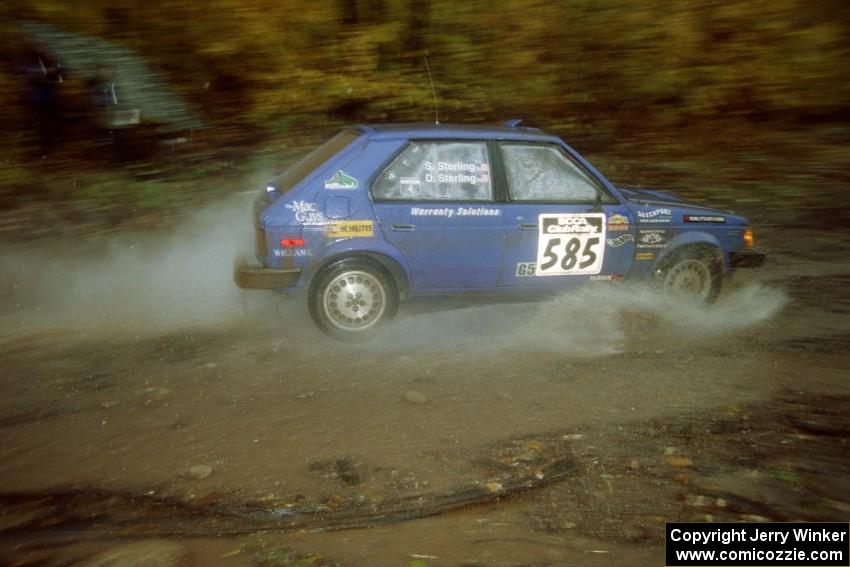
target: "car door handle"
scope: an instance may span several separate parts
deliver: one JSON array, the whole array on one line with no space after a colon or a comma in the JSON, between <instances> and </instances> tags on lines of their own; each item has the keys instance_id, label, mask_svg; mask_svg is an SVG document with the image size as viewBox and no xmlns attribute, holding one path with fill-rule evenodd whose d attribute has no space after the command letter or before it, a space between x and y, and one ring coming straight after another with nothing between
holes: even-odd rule
<instances>
[{"instance_id":1,"label":"car door handle","mask_svg":"<svg viewBox=\"0 0 850 567\"><path fill-rule=\"evenodd\" d=\"M414 229L414 225L408 224L392 224L391 229L395 231L413 231Z\"/></svg>"},{"instance_id":2,"label":"car door handle","mask_svg":"<svg viewBox=\"0 0 850 567\"><path fill-rule=\"evenodd\" d=\"M520 223L519 225L520 229L525 230L535 230L539 227L537 223Z\"/></svg>"}]
</instances>

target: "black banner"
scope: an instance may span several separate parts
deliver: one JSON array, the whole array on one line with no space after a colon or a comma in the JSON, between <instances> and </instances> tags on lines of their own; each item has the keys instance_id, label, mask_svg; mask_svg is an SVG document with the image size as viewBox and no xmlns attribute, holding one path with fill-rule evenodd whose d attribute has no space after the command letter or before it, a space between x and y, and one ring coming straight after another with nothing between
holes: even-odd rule
<instances>
[{"instance_id":1,"label":"black banner","mask_svg":"<svg viewBox=\"0 0 850 567\"><path fill-rule=\"evenodd\" d=\"M817 567L850 566L850 524L846 523L666 523L666 566L671 567L728 566L744 567L749 566L789 566Z\"/></svg>"}]
</instances>

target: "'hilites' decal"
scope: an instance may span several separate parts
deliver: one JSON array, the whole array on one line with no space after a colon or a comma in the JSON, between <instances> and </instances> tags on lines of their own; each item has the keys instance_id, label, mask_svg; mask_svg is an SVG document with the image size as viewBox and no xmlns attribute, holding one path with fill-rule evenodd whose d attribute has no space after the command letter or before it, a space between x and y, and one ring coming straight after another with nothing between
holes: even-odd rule
<instances>
[{"instance_id":1,"label":"'hilites' decal","mask_svg":"<svg viewBox=\"0 0 850 567\"><path fill-rule=\"evenodd\" d=\"M562 275L586 275L597 274L601 271L605 249L606 219L604 213L589 213L585 214L539 214L538 233L538 250L536 276Z\"/></svg>"},{"instance_id":2,"label":"'hilites' decal","mask_svg":"<svg viewBox=\"0 0 850 567\"><path fill-rule=\"evenodd\" d=\"M369 220L348 220L344 221L336 221L328 222L325 228L325 235L329 237L339 238L352 237L369 237L373 236L373 221Z\"/></svg>"}]
</instances>

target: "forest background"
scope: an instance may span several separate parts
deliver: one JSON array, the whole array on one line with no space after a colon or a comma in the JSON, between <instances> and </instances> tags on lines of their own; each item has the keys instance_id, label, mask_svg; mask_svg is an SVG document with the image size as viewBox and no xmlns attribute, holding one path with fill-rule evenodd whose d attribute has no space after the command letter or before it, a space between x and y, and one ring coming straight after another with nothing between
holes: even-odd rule
<instances>
[{"instance_id":1,"label":"forest background","mask_svg":"<svg viewBox=\"0 0 850 567\"><path fill-rule=\"evenodd\" d=\"M837 198L850 170L850 11L843 0L642 1L584 0L561 1L333 0L228 0L153 2L122 0L76 2L7 0L0 8L0 39L8 57L0 70L0 208L0 234L15 234L51 219L99 227L164 217L210 195L249 189L257 176L278 171L293 157L347 123L433 121L434 106L424 57L430 63L441 122L498 123L514 116L559 135L586 154L614 181L688 188L732 202L789 199ZM96 38L133 50L203 124L181 133L147 121L122 133L118 152L114 134L96 127L89 92L91 79L62 64L62 54L46 53L21 22L48 24L61 32ZM61 83L54 84L56 107L48 134L36 127L46 119L32 99L32 66L59 67Z\"/></svg>"}]
</instances>

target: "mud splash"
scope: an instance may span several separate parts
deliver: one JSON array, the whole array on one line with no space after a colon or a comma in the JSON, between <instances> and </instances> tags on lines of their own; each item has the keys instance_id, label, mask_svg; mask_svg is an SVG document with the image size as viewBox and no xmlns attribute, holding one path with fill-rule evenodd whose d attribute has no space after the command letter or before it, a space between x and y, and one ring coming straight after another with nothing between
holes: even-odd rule
<instances>
[{"instance_id":1,"label":"mud splash","mask_svg":"<svg viewBox=\"0 0 850 567\"><path fill-rule=\"evenodd\" d=\"M249 204L244 195L201 210L169 233L122 233L108 241L45 241L5 251L0 262L0 281L4 298L3 319L15 329L53 327L93 331L165 332L179 328L215 325L239 319L243 313L239 291L232 283L233 258L239 253L249 249L253 238Z\"/></svg>"},{"instance_id":2,"label":"mud splash","mask_svg":"<svg viewBox=\"0 0 850 567\"><path fill-rule=\"evenodd\" d=\"M186 328L198 329L239 323L271 325L281 339L307 336L319 351L324 348L382 352L433 350L483 353L515 349L563 352L571 355L596 356L622 352L634 333L636 320L641 332L663 340L691 340L733 333L769 319L781 310L787 299L782 291L755 282L726 292L714 307L702 308L639 284L600 283L569 291L556 298L534 303L501 303L439 302L424 309L406 304L378 341L347 346L324 338L314 330L301 298L275 309L280 299L271 293L238 290L232 282L233 259L239 254L250 254L253 240L249 195L242 195L200 211L169 233L121 234L109 241L75 242L44 241L25 250L9 249L0 260L0 289L4 299L2 317L6 329L70 328L91 333L126 332L154 336Z\"/></svg>"},{"instance_id":3,"label":"mud splash","mask_svg":"<svg viewBox=\"0 0 850 567\"><path fill-rule=\"evenodd\" d=\"M477 352L483 353L510 350L557 352L578 356L600 356L624 352L637 336L661 344L671 341L681 345L714 337L726 336L755 326L776 316L788 302L787 296L781 289L753 282L727 292L713 306L701 306L687 300L667 295L644 284L604 284L573 290L556 298L536 303L508 304L493 304L411 315L402 313L386 338L367 347L380 351L425 350Z\"/></svg>"}]
</instances>

